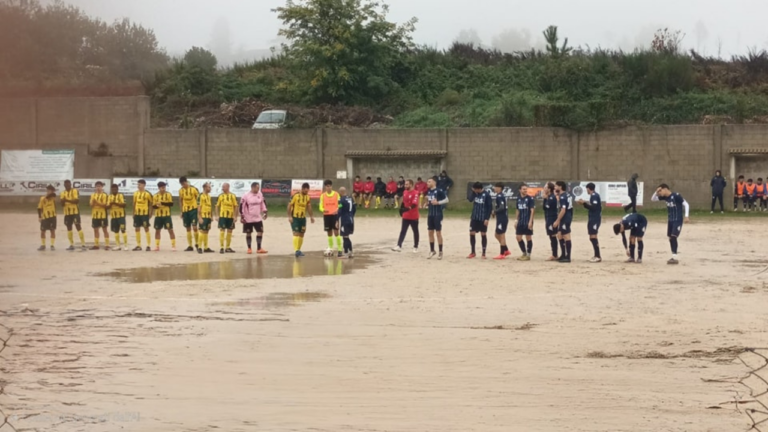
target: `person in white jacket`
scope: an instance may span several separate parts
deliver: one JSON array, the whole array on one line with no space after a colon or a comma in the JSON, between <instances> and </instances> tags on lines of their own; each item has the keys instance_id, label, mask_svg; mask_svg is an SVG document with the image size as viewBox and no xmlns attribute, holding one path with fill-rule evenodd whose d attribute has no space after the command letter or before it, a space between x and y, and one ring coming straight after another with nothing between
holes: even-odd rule
<instances>
[{"instance_id":1,"label":"person in white jacket","mask_svg":"<svg viewBox=\"0 0 768 432\"><path fill-rule=\"evenodd\" d=\"M268 252L262 248L262 242L264 231L264 225L263 221L267 219L267 206L258 182L253 182L251 186L251 191L247 192L241 199L240 206L241 222L243 225L243 231L246 235L247 249L247 254L252 254L252 233L256 230L257 242L257 254L265 254Z\"/></svg>"}]
</instances>

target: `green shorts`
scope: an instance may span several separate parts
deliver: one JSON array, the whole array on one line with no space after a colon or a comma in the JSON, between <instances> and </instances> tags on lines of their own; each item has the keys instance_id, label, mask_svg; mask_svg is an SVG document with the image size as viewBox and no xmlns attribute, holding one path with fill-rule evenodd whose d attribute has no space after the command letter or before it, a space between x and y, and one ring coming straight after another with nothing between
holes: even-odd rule
<instances>
[{"instance_id":1,"label":"green shorts","mask_svg":"<svg viewBox=\"0 0 768 432\"><path fill-rule=\"evenodd\" d=\"M227 230L234 230L235 228L235 222L233 218L219 218L218 224L218 228L220 229Z\"/></svg>"},{"instance_id":2,"label":"green shorts","mask_svg":"<svg viewBox=\"0 0 768 432\"><path fill-rule=\"evenodd\" d=\"M292 222L291 225L292 231L295 233L305 233L306 229L306 218L304 218L294 217Z\"/></svg>"},{"instance_id":3,"label":"green shorts","mask_svg":"<svg viewBox=\"0 0 768 432\"><path fill-rule=\"evenodd\" d=\"M182 213L183 226L186 228L193 227L197 227L198 223L198 211L199 210L195 209Z\"/></svg>"},{"instance_id":4,"label":"green shorts","mask_svg":"<svg viewBox=\"0 0 768 432\"><path fill-rule=\"evenodd\" d=\"M125 217L120 217L118 218L112 218L111 223L110 221L111 232L116 233L122 232L125 233L126 229L126 221Z\"/></svg>"},{"instance_id":5,"label":"green shorts","mask_svg":"<svg viewBox=\"0 0 768 432\"><path fill-rule=\"evenodd\" d=\"M55 217L51 217L53 218L49 218L43 219L40 223L40 227L41 231L54 231L56 230L57 222L57 218Z\"/></svg>"},{"instance_id":6,"label":"green shorts","mask_svg":"<svg viewBox=\"0 0 768 432\"><path fill-rule=\"evenodd\" d=\"M173 228L172 216L156 216L154 220L154 229L159 230L165 229L170 230L174 229Z\"/></svg>"},{"instance_id":7,"label":"green shorts","mask_svg":"<svg viewBox=\"0 0 768 432\"><path fill-rule=\"evenodd\" d=\"M81 221L80 216L79 214L75 214L73 215L65 215L64 218L64 223L68 230L72 230L73 225L81 225Z\"/></svg>"},{"instance_id":8,"label":"green shorts","mask_svg":"<svg viewBox=\"0 0 768 432\"><path fill-rule=\"evenodd\" d=\"M149 228L150 224L150 219L149 215L134 215L133 218L133 224L134 228L138 229L143 227L145 228Z\"/></svg>"},{"instance_id":9,"label":"green shorts","mask_svg":"<svg viewBox=\"0 0 768 432\"><path fill-rule=\"evenodd\" d=\"M202 218L202 223L199 224L199 229L203 231L208 231L211 229L212 223L212 219L210 218Z\"/></svg>"},{"instance_id":10,"label":"green shorts","mask_svg":"<svg viewBox=\"0 0 768 432\"><path fill-rule=\"evenodd\" d=\"M101 228L107 228L108 226L108 219L106 218L100 218L98 219L92 219L92 228L96 229Z\"/></svg>"}]
</instances>

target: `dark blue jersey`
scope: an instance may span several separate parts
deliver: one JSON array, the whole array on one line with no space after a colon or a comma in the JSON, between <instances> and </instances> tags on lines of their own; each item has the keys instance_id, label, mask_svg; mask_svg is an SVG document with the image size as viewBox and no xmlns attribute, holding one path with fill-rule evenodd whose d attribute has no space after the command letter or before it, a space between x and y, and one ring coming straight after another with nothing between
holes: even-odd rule
<instances>
[{"instance_id":1,"label":"dark blue jersey","mask_svg":"<svg viewBox=\"0 0 768 432\"><path fill-rule=\"evenodd\" d=\"M634 229L639 227L643 227L647 226L647 221L646 217L641 214L637 213L632 213L627 215L622 219L621 223L625 229L625 230L629 230Z\"/></svg>"},{"instance_id":2,"label":"dark blue jersey","mask_svg":"<svg viewBox=\"0 0 768 432\"><path fill-rule=\"evenodd\" d=\"M444 205L442 204L433 205L432 202L434 200L441 202L447 199L446 193L441 189L436 188L428 190L426 195L428 204L428 216L443 216L443 211Z\"/></svg>"},{"instance_id":3,"label":"dark blue jersey","mask_svg":"<svg viewBox=\"0 0 768 432\"><path fill-rule=\"evenodd\" d=\"M518 226L524 227L528 226L531 220L531 214L535 206L535 202L534 197L528 196L518 198L517 202L516 207L518 214Z\"/></svg>"},{"instance_id":4,"label":"dark blue jersey","mask_svg":"<svg viewBox=\"0 0 768 432\"><path fill-rule=\"evenodd\" d=\"M559 201L559 208L558 212L563 209L566 210L565 214L562 219L562 221L569 223L572 221L573 211L573 195L568 192L564 191L560 194Z\"/></svg>"},{"instance_id":5,"label":"dark blue jersey","mask_svg":"<svg viewBox=\"0 0 768 432\"><path fill-rule=\"evenodd\" d=\"M597 221L601 220L602 204L600 195L596 192L590 195L589 201L584 203L584 207L588 210L588 219L591 221Z\"/></svg>"},{"instance_id":6,"label":"dark blue jersey","mask_svg":"<svg viewBox=\"0 0 768 432\"><path fill-rule=\"evenodd\" d=\"M678 193L672 193L671 195L665 198L660 198L666 202L668 213L668 220L671 222L682 222L684 218L684 209L683 204L684 200L682 196Z\"/></svg>"},{"instance_id":7,"label":"dark blue jersey","mask_svg":"<svg viewBox=\"0 0 768 432\"><path fill-rule=\"evenodd\" d=\"M350 225L354 224L354 216L356 212L356 204L351 196L344 196L339 199L339 217L341 225Z\"/></svg>"},{"instance_id":8,"label":"dark blue jersey","mask_svg":"<svg viewBox=\"0 0 768 432\"><path fill-rule=\"evenodd\" d=\"M501 221L508 221L508 202L506 196L502 193L498 193L495 198L495 209L494 211L497 219Z\"/></svg>"},{"instance_id":9,"label":"dark blue jersey","mask_svg":"<svg viewBox=\"0 0 768 432\"><path fill-rule=\"evenodd\" d=\"M559 210L558 201L557 197L553 193L544 199L543 208L544 206L544 215L547 225L551 225L557 219Z\"/></svg>"},{"instance_id":10,"label":"dark blue jersey","mask_svg":"<svg viewBox=\"0 0 768 432\"><path fill-rule=\"evenodd\" d=\"M484 191L477 193L473 192L469 199L470 202L473 202L473 206L471 220L482 221L489 220L492 212L493 201L490 192Z\"/></svg>"}]
</instances>

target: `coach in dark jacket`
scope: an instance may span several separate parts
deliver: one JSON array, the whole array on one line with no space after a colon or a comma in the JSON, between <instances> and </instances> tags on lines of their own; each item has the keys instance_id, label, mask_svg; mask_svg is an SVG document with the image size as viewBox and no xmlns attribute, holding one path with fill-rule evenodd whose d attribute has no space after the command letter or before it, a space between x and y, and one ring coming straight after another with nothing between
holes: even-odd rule
<instances>
[{"instance_id":1,"label":"coach in dark jacket","mask_svg":"<svg viewBox=\"0 0 768 432\"><path fill-rule=\"evenodd\" d=\"M625 213L631 209L632 209L632 213L636 213L636 208L638 191L637 178L640 176L636 173L631 175L631 179L627 182L628 190L628 195L630 199L630 204L624 206Z\"/></svg>"},{"instance_id":2,"label":"coach in dark jacket","mask_svg":"<svg viewBox=\"0 0 768 432\"><path fill-rule=\"evenodd\" d=\"M439 175L437 181L437 188L442 190L446 192L446 193L453 187L454 183L452 179L448 177L447 173L444 169Z\"/></svg>"},{"instance_id":3,"label":"coach in dark jacket","mask_svg":"<svg viewBox=\"0 0 768 432\"><path fill-rule=\"evenodd\" d=\"M715 174L710 183L712 191L711 213L714 213L715 209L715 204L718 199L719 201L720 208L722 213L724 213L723 200L723 194L727 183L722 175L720 170L716 170Z\"/></svg>"}]
</instances>

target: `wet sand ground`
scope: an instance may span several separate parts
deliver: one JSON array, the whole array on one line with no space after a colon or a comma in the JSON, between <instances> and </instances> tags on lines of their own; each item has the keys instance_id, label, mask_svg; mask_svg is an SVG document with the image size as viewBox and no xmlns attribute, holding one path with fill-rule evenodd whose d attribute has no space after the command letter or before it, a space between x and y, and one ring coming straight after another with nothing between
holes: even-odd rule
<instances>
[{"instance_id":1,"label":"wet sand ground","mask_svg":"<svg viewBox=\"0 0 768 432\"><path fill-rule=\"evenodd\" d=\"M320 251L327 245L319 224L309 225L304 263L294 263L288 226L284 219L268 221L265 245L271 256L246 257L241 233L233 240L237 255L174 253L166 252L65 252L67 234L60 229L56 252L37 253L37 227L31 215L0 214L0 329L0 337L9 341L0 354L0 408L10 422L0 429L51 431L564 431L709 431L746 430L751 424L744 410L755 405L727 403L749 400L747 387L728 381L749 371L737 358L742 347L766 347L768 283L765 230L768 223L760 218L697 222L684 228L679 267L667 266L666 224L651 222L643 266L623 264L621 241L612 235L607 219L601 235L604 264L587 265L591 250L583 223L576 225L572 265L547 264L548 239L536 233L533 262L467 260L466 220L446 220L446 261L426 261L426 232L420 254L388 252L400 228L397 218L359 219L354 238L361 261L323 260ZM133 283L158 274L151 270L101 276L116 270L182 264L154 283ZM238 274L274 277L261 279L238 279ZM488 239L493 256L498 251L495 239Z\"/></svg>"}]
</instances>

